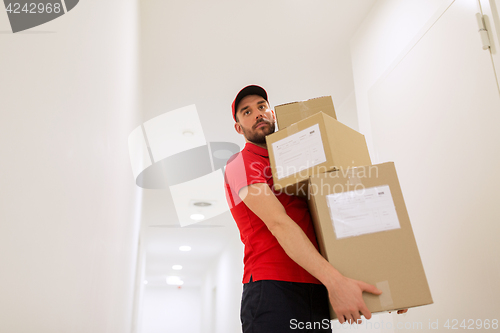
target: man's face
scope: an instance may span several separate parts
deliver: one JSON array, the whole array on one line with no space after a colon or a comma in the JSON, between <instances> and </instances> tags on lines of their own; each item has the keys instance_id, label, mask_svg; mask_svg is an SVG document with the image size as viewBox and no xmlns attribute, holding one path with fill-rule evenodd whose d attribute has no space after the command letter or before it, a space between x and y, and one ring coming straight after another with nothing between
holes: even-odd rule
<instances>
[{"instance_id":1,"label":"man's face","mask_svg":"<svg viewBox=\"0 0 500 333\"><path fill-rule=\"evenodd\" d=\"M238 133L243 134L248 141L257 144L266 144L265 136L275 132L275 118L274 113L270 108L267 102L263 97L256 95L250 95L245 97L240 101L236 113L236 117L238 121L235 125L235 128Z\"/></svg>"}]
</instances>

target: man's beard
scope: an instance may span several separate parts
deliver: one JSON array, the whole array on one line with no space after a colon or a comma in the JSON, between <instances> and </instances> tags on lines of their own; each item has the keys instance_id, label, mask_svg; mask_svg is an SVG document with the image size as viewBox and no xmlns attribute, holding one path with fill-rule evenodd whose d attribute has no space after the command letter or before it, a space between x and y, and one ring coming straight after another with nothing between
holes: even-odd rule
<instances>
[{"instance_id":1,"label":"man's beard","mask_svg":"<svg viewBox=\"0 0 500 333\"><path fill-rule=\"evenodd\" d=\"M263 128L263 130L257 129L253 132L247 130L242 127L243 132L245 137L248 141L253 143L256 144L266 144L266 140L265 138L266 136L275 132L275 122L263 121L260 121L260 122L255 125L257 125L263 122L270 124L270 126L268 127Z\"/></svg>"}]
</instances>

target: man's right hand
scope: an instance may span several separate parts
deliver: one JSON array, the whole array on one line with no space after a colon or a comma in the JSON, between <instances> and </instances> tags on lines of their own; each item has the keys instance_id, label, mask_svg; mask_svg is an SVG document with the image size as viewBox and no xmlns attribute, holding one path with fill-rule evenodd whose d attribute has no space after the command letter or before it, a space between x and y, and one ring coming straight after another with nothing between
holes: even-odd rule
<instances>
[{"instance_id":1,"label":"man's right hand","mask_svg":"<svg viewBox=\"0 0 500 333\"><path fill-rule=\"evenodd\" d=\"M362 292L368 292L377 295L381 295L382 291L371 285L364 282L348 278L338 273L333 279L332 283L327 286L329 294L330 302L341 324L347 322L351 324L356 323L361 323L361 317L360 313L364 315L366 319L371 319L371 313L368 309L362 297Z\"/></svg>"}]
</instances>

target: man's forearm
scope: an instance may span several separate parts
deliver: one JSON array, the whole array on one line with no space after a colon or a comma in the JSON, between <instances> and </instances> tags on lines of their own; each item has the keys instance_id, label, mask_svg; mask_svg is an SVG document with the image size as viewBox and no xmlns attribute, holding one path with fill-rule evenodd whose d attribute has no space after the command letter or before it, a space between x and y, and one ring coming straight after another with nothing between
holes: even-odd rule
<instances>
[{"instance_id":1,"label":"man's forearm","mask_svg":"<svg viewBox=\"0 0 500 333\"><path fill-rule=\"evenodd\" d=\"M311 242L307 236L299 226L285 214L276 216L276 218L281 220L271 224L270 230L289 257L302 267L326 286L333 288L336 279L340 274L329 262L324 259Z\"/></svg>"},{"instance_id":2,"label":"man's forearm","mask_svg":"<svg viewBox=\"0 0 500 333\"><path fill-rule=\"evenodd\" d=\"M275 237L288 256L321 282L328 288L333 287L334 279L341 275L336 269L322 257L304 232L287 214L284 208L269 187L265 184L255 184L241 190L240 195L245 204L258 216L262 219L270 231Z\"/></svg>"}]
</instances>

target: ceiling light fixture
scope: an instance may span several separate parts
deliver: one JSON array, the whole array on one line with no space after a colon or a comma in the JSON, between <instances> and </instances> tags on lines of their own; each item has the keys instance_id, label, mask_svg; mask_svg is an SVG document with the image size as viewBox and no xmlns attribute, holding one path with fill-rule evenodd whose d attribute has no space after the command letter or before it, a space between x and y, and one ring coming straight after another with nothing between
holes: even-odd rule
<instances>
[{"instance_id":1,"label":"ceiling light fixture","mask_svg":"<svg viewBox=\"0 0 500 333\"><path fill-rule=\"evenodd\" d=\"M190 217L191 219L196 221L200 221L206 218L205 217L203 214L195 213L196 214L191 214Z\"/></svg>"},{"instance_id":2,"label":"ceiling light fixture","mask_svg":"<svg viewBox=\"0 0 500 333\"><path fill-rule=\"evenodd\" d=\"M174 285L178 286L183 285L184 281L183 282L179 276L167 276L166 279L166 283L169 285Z\"/></svg>"},{"instance_id":3,"label":"ceiling light fixture","mask_svg":"<svg viewBox=\"0 0 500 333\"><path fill-rule=\"evenodd\" d=\"M188 251L191 251L191 247L189 246L180 246L179 249L181 251L186 251L184 252Z\"/></svg>"},{"instance_id":4,"label":"ceiling light fixture","mask_svg":"<svg viewBox=\"0 0 500 333\"><path fill-rule=\"evenodd\" d=\"M174 270L182 270L182 265L173 265L172 268Z\"/></svg>"},{"instance_id":5,"label":"ceiling light fixture","mask_svg":"<svg viewBox=\"0 0 500 333\"><path fill-rule=\"evenodd\" d=\"M191 137L194 135L193 131L189 130L184 130L182 134L184 135L182 136Z\"/></svg>"},{"instance_id":6,"label":"ceiling light fixture","mask_svg":"<svg viewBox=\"0 0 500 333\"><path fill-rule=\"evenodd\" d=\"M225 149L221 149L213 152L213 156L219 159L226 159L226 160L230 158L234 153L232 151Z\"/></svg>"},{"instance_id":7,"label":"ceiling light fixture","mask_svg":"<svg viewBox=\"0 0 500 333\"><path fill-rule=\"evenodd\" d=\"M211 203L202 201L197 202L193 203L193 205L200 207L207 207L212 205Z\"/></svg>"}]
</instances>

